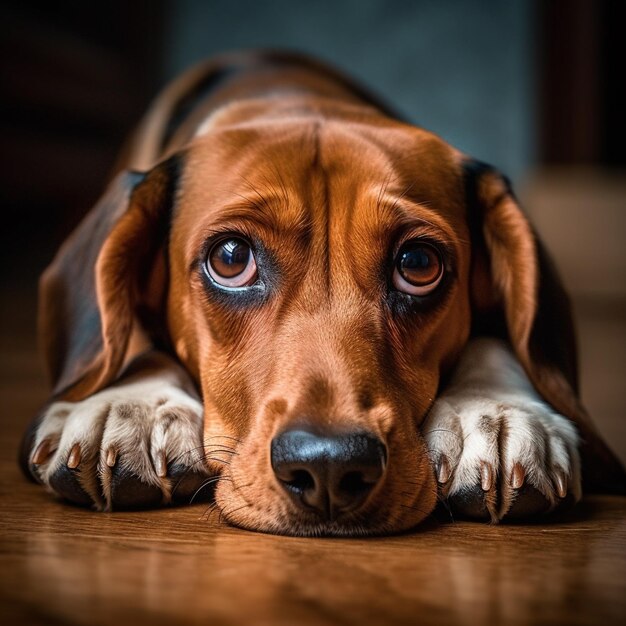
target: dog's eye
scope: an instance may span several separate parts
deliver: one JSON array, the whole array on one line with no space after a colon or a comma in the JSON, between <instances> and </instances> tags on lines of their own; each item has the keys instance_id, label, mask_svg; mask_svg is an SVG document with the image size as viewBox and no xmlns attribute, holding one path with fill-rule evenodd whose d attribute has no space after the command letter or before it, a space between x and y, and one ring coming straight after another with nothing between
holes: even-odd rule
<instances>
[{"instance_id":1,"label":"dog's eye","mask_svg":"<svg viewBox=\"0 0 626 626\"><path fill-rule=\"evenodd\" d=\"M253 284L257 275L257 265L250 246L243 238L231 237L218 241L210 250L206 264L207 270L213 280L220 285L232 288L244 287Z\"/></svg>"},{"instance_id":2,"label":"dog's eye","mask_svg":"<svg viewBox=\"0 0 626 626\"><path fill-rule=\"evenodd\" d=\"M393 285L397 290L413 295L422 296L427 295L433 291L441 281L444 271L444 266L440 252L435 246L421 241L413 240L402 245L396 256L393 277Z\"/></svg>"}]
</instances>

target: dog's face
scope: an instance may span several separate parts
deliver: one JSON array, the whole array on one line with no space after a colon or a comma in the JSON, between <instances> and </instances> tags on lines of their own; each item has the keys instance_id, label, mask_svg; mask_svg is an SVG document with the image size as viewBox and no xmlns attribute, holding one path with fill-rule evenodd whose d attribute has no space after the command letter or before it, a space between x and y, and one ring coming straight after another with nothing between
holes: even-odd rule
<instances>
[{"instance_id":1,"label":"dog's face","mask_svg":"<svg viewBox=\"0 0 626 626\"><path fill-rule=\"evenodd\" d=\"M497 171L473 161L428 132L384 118L371 110L331 102L332 114L322 120L293 106L286 112L273 100L264 112L254 111L255 103L229 106L179 151L143 175L121 173L44 275L41 294L41 332L56 399L81 400L114 382L127 358L146 347L132 348L137 333L172 349L199 386L204 404L204 453L210 468L221 475L215 494L225 519L251 529L294 534L347 534L392 532L411 527L432 512L437 495L434 471L418 429L474 327L505 335L536 389L559 413L585 420L574 390L576 384L565 295L504 179Z\"/></svg>"},{"instance_id":2,"label":"dog's face","mask_svg":"<svg viewBox=\"0 0 626 626\"><path fill-rule=\"evenodd\" d=\"M205 441L208 458L229 460L212 464L225 475L215 494L228 520L246 527L277 532L326 533L380 532L411 527L433 510L437 486L418 428L435 397L441 379L467 340L471 318L469 296L470 248L460 154L428 132L391 122L386 125L327 123L322 127L313 120L211 130L195 140L185 156L170 237L168 313L169 332L176 352L201 385L205 409ZM354 492L367 491L333 507L333 494L325 507L303 492L319 479L303 460L281 474L277 464L276 439L293 432L331 439L363 436L376 443L374 478L361 468L345 468ZM235 448L234 455L212 453L227 444ZM290 462L303 444L288 443Z\"/></svg>"}]
</instances>

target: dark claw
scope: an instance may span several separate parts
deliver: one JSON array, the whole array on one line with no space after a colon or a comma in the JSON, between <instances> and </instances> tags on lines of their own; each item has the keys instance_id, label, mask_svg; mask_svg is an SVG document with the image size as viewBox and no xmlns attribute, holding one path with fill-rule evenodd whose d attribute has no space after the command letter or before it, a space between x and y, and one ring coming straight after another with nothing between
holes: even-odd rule
<instances>
[{"instance_id":1,"label":"dark claw","mask_svg":"<svg viewBox=\"0 0 626 626\"><path fill-rule=\"evenodd\" d=\"M111 505L113 510L127 510L153 508L158 507L162 505L162 493L160 487L148 484L144 482L118 460L117 464L111 470Z\"/></svg>"},{"instance_id":2,"label":"dark claw","mask_svg":"<svg viewBox=\"0 0 626 626\"><path fill-rule=\"evenodd\" d=\"M66 465L62 465L54 473L51 477L49 483L50 487L58 494L62 497L76 504L87 506L94 504L91 498L81 485L79 480L80 470L69 469Z\"/></svg>"},{"instance_id":3,"label":"dark claw","mask_svg":"<svg viewBox=\"0 0 626 626\"><path fill-rule=\"evenodd\" d=\"M476 485L452 496L448 500L452 514L462 517L485 521L489 521L491 518L485 502L485 493L480 485Z\"/></svg>"},{"instance_id":4,"label":"dark claw","mask_svg":"<svg viewBox=\"0 0 626 626\"><path fill-rule=\"evenodd\" d=\"M205 473L181 464L174 464L168 467L168 476L170 477L172 486L172 502L178 504L189 504L193 497L193 502L203 502L210 501L213 497L214 489L217 481L206 482L211 478ZM204 488L203 483L207 483Z\"/></svg>"}]
</instances>

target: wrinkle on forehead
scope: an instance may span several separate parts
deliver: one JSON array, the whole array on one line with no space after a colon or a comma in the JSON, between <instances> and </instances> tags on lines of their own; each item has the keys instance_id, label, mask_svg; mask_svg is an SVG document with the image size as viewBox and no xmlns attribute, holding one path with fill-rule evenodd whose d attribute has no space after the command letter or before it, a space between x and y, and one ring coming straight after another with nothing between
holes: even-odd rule
<instances>
[{"instance_id":1,"label":"wrinkle on forehead","mask_svg":"<svg viewBox=\"0 0 626 626\"><path fill-rule=\"evenodd\" d=\"M364 252L373 263L373 252L381 254L391 231L423 222L449 240L464 229L465 217L461 194L462 186L453 151L432 134L403 127L378 128L359 123L335 122L310 115L306 120L240 128L236 126L198 138L191 155L191 164L184 177L181 195L188 230L181 238L190 254L217 228L261 227L264 235L267 231L279 246L292 240L305 244L301 251L320 274L329 290L352 273L356 254Z\"/></svg>"}]
</instances>

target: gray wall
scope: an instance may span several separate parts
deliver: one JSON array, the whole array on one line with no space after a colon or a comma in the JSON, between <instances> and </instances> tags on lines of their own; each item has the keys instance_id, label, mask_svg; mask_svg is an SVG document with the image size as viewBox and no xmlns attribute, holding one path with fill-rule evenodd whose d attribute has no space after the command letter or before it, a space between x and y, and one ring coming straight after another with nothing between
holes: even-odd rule
<instances>
[{"instance_id":1,"label":"gray wall","mask_svg":"<svg viewBox=\"0 0 626 626\"><path fill-rule=\"evenodd\" d=\"M261 46L294 48L319 55L354 75L382 94L411 120L439 134L462 150L496 165L515 180L522 178L534 160L535 146L533 110L534 96L531 31L532 3L528 0L322 0L307 2L300 0L178 0L172 4L167 33L164 78L169 78L191 63L219 51Z\"/></svg>"}]
</instances>

